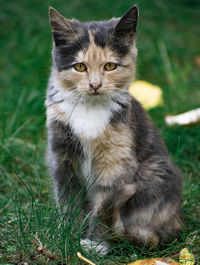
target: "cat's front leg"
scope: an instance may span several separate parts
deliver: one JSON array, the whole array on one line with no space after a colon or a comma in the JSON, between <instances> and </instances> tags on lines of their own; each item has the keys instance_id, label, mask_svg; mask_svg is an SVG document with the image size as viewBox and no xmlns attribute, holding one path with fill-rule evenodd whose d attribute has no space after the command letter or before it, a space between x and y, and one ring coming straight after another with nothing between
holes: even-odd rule
<instances>
[{"instance_id":1,"label":"cat's front leg","mask_svg":"<svg viewBox=\"0 0 200 265\"><path fill-rule=\"evenodd\" d=\"M98 187L93 198L92 209L90 218L89 223L89 227L86 239L81 241L82 247L89 249L94 249L102 255L106 255L109 251L109 242L113 242L121 235L125 232L124 227L120 215L120 208L136 193L137 187L135 183L133 184L124 184L119 187Z\"/></svg>"},{"instance_id":2,"label":"cat's front leg","mask_svg":"<svg viewBox=\"0 0 200 265\"><path fill-rule=\"evenodd\" d=\"M53 152L49 152L48 157L49 155L49 166L54 185L54 189L57 205L63 209L64 210L71 206L69 205L72 204L74 208L75 203L79 209L83 207L83 198L85 194L85 191L79 180L76 175L73 165L72 161L71 161L65 157L60 157L59 153Z\"/></svg>"},{"instance_id":3,"label":"cat's front leg","mask_svg":"<svg viewBox=\"0 0 200 265\"><path fill-rule=\"evenodd\" d=\"M71 206L76 205L78 209L82 208L83 201L84 188L77 173L79 165L78 161L82 158L82 151L80 143L78 139L74 135L69 125L65 124L60 121L52 119L48 119L48 150L47 154L48 164L50 171L54 184L54 188L57 204L62 205L65 209Z\"/></svg>"},{"instance_id":4,"label":"cat's front leg","mask_svg":"<svg viewBox=\"0 0 200 265\"><path fill-rule=\"evenodd\" d=\"M90 203L90 212L88 216L88 229L86 238L81 240L81 243L82 247L88 251L92 251L94 250L100 254L101 255L105 255L108 253L109 249L109 245L107 241L106 242L105 225L101 222L102 220L102 211L101 211L105 201L108 196L108 194L100 187L96 186L96 188L91 192L90 193L89 199Z\"/></svg>"}]
</instances>

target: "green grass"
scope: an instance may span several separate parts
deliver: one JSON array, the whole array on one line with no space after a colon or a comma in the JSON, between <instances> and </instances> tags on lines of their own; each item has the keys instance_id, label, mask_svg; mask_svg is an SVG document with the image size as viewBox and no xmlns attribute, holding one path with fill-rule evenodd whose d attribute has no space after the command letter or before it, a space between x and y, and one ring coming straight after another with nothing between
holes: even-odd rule
<instances>
[{"instance_id":1,"label":"green grass","mask_svg":"<svg viewBox=\"0 0 200 265\"><path fill-rule=\"evenodd\" d=\"M194 57L200 54L199 45L199 13L200 3L196 0L172 0L164 1L156 0L150 1L146 0L136 1L140 9L140 19L138 31L138 45L139 51L137 71L137 78L146 80L162 87L164 95L164 106L150 110L150 114L159 128L174 161L180 168L184 176L184 193L182 206L184 225L180 239L174 241L170 244L164 246L162 250L145 248L139 249L127 242L121 242L117 247L113 248L113 254L104 258L84 252L81 248L79 242L83 232L84 223L80 226L78 219L79 210L75 207L71 208L72 203L68 210L71 222L64 223L64 216L58 214L53 198L51 182L49 178L45 164L46 131L45 126L45 110L44 106L45 92L51 61L51 36L47 13L48 6L52 5L69 18L76 17L82 21L94 19L99 20L122 15L134 2L127 0L105 0L99 1L89 0L49 1L45 0L21 1L10 0L2 2L0 39L0 165L0 264L22 264L26 262L30 264L78 264L76 252L80 251L87 257L97 264L112 264L127 263L135 259L129 255L137 254L139 258L162 256L169 256L177 259L180 249L187 246L195 255L197 264L200 260L200 162L200 124L187 127L168 127L163 120L166 114L175 114L199 107L200 89L199 69L194 63ZM42 243L43 249L43 254L37 250Z\"/></svg>"}]
</instances>

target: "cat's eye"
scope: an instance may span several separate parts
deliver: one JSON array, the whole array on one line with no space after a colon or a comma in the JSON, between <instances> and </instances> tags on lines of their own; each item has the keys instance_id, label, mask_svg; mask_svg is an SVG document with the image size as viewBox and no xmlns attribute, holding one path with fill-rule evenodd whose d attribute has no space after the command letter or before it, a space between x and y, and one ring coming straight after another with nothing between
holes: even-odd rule
<instances>
[{"instance_id":1,"label":"cat's eye","mask_svg":"<svg viewBox=\"0 0 200 265\"><path fill-rule=\"evenodd\" d=\"M115 63L109 62L105 64L104 67L105 70L110 71L115 70L117 68L117 64Z\"/></svg>"},{"instance_id":2,"label":"cat's eye","mask_svg":"<svg viewBox=\"0 0 200 265\"><path fill-rule=\"evenodd\" d=\"M83 72L87 70L86 65L82 63L77 63L74 65L74 69L79 72Z\"/></svg>"}]
</instances>

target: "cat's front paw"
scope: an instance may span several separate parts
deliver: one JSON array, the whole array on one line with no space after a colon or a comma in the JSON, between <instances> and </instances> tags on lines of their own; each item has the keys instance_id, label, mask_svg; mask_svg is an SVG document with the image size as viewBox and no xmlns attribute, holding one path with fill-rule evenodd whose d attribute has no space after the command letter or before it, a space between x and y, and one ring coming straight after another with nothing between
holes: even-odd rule
<instances>
[{"instance_id":1,"label":"cat's front paw","mask_svg":"<svg viewBox=\"0 0 200 265\"><path fill-rule=\"evenodd\" d=\"M92 251L94 250L99 254L103 256L107 255L108 253L108 251L109 247L107 243L105 242L97 243L99 242L88 239L82 239L80 243L82 247L83 248L87 251Z\"/></svg>"}]
</instances>

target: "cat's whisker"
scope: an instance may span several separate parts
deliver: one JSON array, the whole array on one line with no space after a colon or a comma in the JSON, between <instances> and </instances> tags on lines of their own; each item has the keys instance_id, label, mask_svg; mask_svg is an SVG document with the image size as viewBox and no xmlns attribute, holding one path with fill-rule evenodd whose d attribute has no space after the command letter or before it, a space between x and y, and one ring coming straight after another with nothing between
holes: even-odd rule
<instances>
[{"instance_id":1,"label":"cat's whisker","mask_svg":"<svg viewBox=\"0 0 200 265\"><path fill-rule=\"evenodd\" d=\"M104 87L112 87L113 89L117 89L121 91L125 91L127 89L123 88L120 88L115 86L115 84L111 84L110 86L109 84Z\"/></svg>"},{"instance_id":2,"label":"cat's whisker","mask_svg":"<svg viewBox=\"0 0 200 265\"><path fill-rule=\"evenodd\" d=\"M70 101L71 103L75 103L80 99L81 95L79 94L75 94L77 95L73 95L73 97L71 97Z\"/></svg>"},{"instance_id":3,"label":"cat's whisker","mask_svg":"<svg viewBox=\"0 0 200 265\"><path fill-rule=\"evenodd\" d=\"M75 91L74 90L78 89L77 88L77 85L73 85L75 86L67 87L66 86L67 90ZM71 90L71 89L72 89L73 90Z\"/></svg>"},{"instance_id":4,"label":"cat's whisker","mask_svg":"<svg viewBox=\"0 0 200 265\"><path fill-rule=\"evenodd\" d=\"M72 103L76 102L79 97L80 97L79 93L77 89L74 90L69 92L71 93L66 95L64 95L66 94L62 95L65 102L69 102Z\"/></svg>"},{"instance_id":5,"label":"cat's whisker","mask_svg":"<svg viewBox=\"0 0 200 265\"><path fill-rule=\"evenodd\" d=\"M113 86L108 86L104 88L109 88L111 91L119 91L123 93L127 93L129 91L127 90L122 88L118 88ZM112 89L110 89L110 88L111 88Z\"/></svg>"},{"instance_id":6,"label":"cat's whisker","mask_svg":"<svg viewBox=\"0 0 200 265\"><path fill-rule=\"evenodd\" d=\"M118 103L120 101L121 102L125 102L126 100L126 95L114 92L112 93L111 94L111 98ZM127 95L128 97L128 94Z\"/></svg>"},{"instance_id":7,"label":"cat's whisker","mask_svg":"<svg viewBox=\"0 0 200 265\"><path fill-rule=\"evenodd\" d=\"M116 82L111 84L114 86L115 85L130 85L130 82Z\"/></svg>"}]
</instances>

